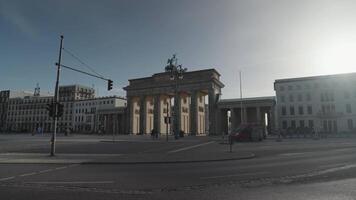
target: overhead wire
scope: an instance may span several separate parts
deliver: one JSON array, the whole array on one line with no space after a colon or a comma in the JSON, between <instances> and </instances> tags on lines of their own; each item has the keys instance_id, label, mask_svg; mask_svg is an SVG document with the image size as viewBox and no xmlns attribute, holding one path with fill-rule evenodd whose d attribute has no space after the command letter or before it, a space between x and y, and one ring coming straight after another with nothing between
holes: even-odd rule
<instances>
[{"instance_id":1,"label":"overhead wire","mask_svg":"<svg viewBox=\"0 0 356 200\"><path fill-rule=\"evenodd\" d=\"M83 61L77 56L72 52L67 49L63 48L62 48L64 51L65 52L79 62L87 68L93 73L102 78L104 78L104 76L98 73L91 67Z\"/></svg>"}]
</instances>

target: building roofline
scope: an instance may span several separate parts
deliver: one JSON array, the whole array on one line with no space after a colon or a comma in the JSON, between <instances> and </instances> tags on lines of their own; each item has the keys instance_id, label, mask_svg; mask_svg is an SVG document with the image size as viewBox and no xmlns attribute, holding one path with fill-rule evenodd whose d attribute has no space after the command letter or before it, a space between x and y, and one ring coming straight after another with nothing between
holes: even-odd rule
<instances>
[{"instance_id":1,"label":"building roofline","mask_svg":"<svg viewBox=\"0 0 356 200\"><path fill-rule=\"evenodd\" d=\"M187 73L196 73L206 71L213 71L219 75L220 76L222 75L214 68L210 68L208 69L204 69L200 70L190 71L184 72ZM159 72L161 73L156 73L151 76L139 78L130 79L127 81L143 80L147 79L151 79L154 75L155 76L163 74L170 73L168 72Z\"/></svg>"},{"instance_id":2,"label":"building roofline","mask_svg":"<svg viewBox=\"0 0 356 200\"><path fill-rule=\"evenodd\" d=\"M242 98L242 102L243 101L253 101L268 100L275 100L276 97L274 96L264 96L260 97L254 97ZM240 102L241 100L240 98L235 98L231 99L222 99L218 102L221 103L236 102Z\"/></svg>"},{"instance_id":3,"label":"building roofline","mask_svg":"<svg viewBox=\"0 0 356 200\"><path fill-rule=\"evenodd\" d=\"M109 99L116 98L114 99L128 100L124 97L118 96L106 96L102 97L98 97L86 99L75 100L74 102L80 102L84 101L97 100Z\"/></svg>"},{"instance_id":4,"label":"building roofline","mask_svg":"<svg viewBox=\"0 0 356 200\"><path fill-rule=\"evenodd\" d=\"M77 86L86 88L95 89L92 87L80 84L70 84L68 85L61 85L58 87L73 87Z\"/></svg>"},{"instance_id":5,"label":"building roofline","mask_svg":"<svg viewBox=\"0 0 356 200\"><path fill-rule=\"evenodd\" d=\"M323 75L313 76L301 77L293 78L277 79L276 78L275 83L281 83L288 82L301 81L310 80L323 79L336 78L341 77L356 76L356 72L352 72L350 73L345 73L335 74Z\"/></svg>"}]
</instances>

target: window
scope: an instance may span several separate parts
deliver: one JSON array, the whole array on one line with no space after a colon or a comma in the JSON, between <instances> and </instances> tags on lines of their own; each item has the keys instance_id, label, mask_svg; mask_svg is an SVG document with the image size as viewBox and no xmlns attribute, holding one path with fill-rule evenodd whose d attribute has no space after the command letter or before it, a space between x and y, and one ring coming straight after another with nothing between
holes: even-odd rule
<instances>
[{"instance_id":1,"label":"window","mask_svg":"<svg viewBox=\"0 0 356 200\"><path fill-rule=\"evenodd\" d=\"M352 119L348 119L347 122L348 122L348 126L349 130L352 130L353 128L353 120Z\"/></svg>"},{"instance_id":2,"label":"window","mask_svg":"<svg viewBox=\"0 0 356 200\"><path fill-rule=\"evenodd\" d=\"M290 94L289 99L290 102L293 102L294 100L294 98L292 94Z\"/></svg>"},{"instance_id":3,"label":"window","mask_svg":"<svg viewBox=\"0 0 356 200\"><path fill-rule=\"evenodd\" d=\"M290 106L290 115L294 115L295 113L294 106Z\"/></svg>"},{"instance_id":4,"label":"window","mask_svg":"<svg viewBox=\"0 0 356 200\"><path fill-rule=\"evenodd\" d=\"M285 116L286 114L286 107L284 105L282 108L282 115Z\"/></svg>"},{"instance_id":5,"label":"window","mask_svg":"<svg viewBox=\"0 0 356 200\"><path fill-rule=\"evenodd\" d=\"M344 91L344 97L345 99L349 99L350 97L350 93L348 91Z\"/></svg>"},{"instance_id":6,"label":"window","mask_svg":"<svg viewBox=\"0 0 356 200\"><path fill-rule=\"evenodd\" d=\"M331 106L331 111L334 112L335 112L335 105L333 103Z\"/></svg>"},{"instance_id":7,"label":"window","mask_svg":"<svg viewBox=\"0 0 356 200\"><path fill-rule=\"evenodd\" d=\"M330 101L334 101L334 93L332 91L330 94Z\"/></svg>"},{"instance_id":8,"label":"window","mask_svg":"<svg viewBox=\"0 0 356 200\"><path fill-rule=\"evenodd\" d=\"M289 85L288 88L288 90L293 90L293 86Z\"/></svg>"},{"instance_id":9,"label":"window","mask_svg":"<svg viewBox=\"0 0 356 200\"><path fill-rule=\"evenodd\" d=\"M314 121L313 120L309 120L308 122L308 126L309 128L313 128L314 126Z\"/></svg>"},{"instance_id":10,"label":"window","mask_svg":"<svg viewBox=\"0 0 356 200\"><path fill-rule=\"evenodd\" d=\"M306 100L309 101L311 100L311 97L310 93L307 93L306 96Z\"/></svg>"},{"instance_id":11,"label":"window","mask_svg":"<svg viewBox=\"0 0 356 200\"><path fill-rule=\"evenodd\" d=\"M351 105L350 104L346 104L346 112L348 113L352 113Z\"/></svg>"},{"instance_id":12,"label":"window","mask_svg":"<svg viewBox=\"0 0 356 200\"><path fill-rule=\"evenodd\" d=\"M294 128L296 127L296 123L295 120L291 120L291 127Z\"/></svg>"},{"instance_id":13,"label":"window","mask_svg":"<svg viewBox=\"0 0 356 200\"><path fill-rule=\"evenodd\" d=\"M284 86L280 86L280 91L284 91Z\"/></svg>"},{"instance_id":14,"label":"window","mask_svg":"<svg viewBox=\"0 0 356 200\"><path fill-rule=\"evenodd\" d=\"M300 120L299 123L300 127L304 127L305 123L304 125L304 120Z\"/></svg>"},{"instance_id":15,"label":"window","mask_svg":"<svg viewBox=\"0 0 356 200\"><path fill-rule=\"evenodd\" d=\"M302 86L298 85L296 86L297 90L300 90L302 88L300 87Z\"/></svg>"},{"instance_id":16,"label":"window","mask_svg":"<svg viewBox=\"0 0 356 200\"><path fill-rule=\"evenodd\" d=\"M283 96L281 96L281 102L284 103L285 101L285 97Z\"/></svg>"},{"instance_id":17,"label":"window","mask_svg":"<svg viewBox=\"0 0 356 200\"><path fill-rule=\"evenodd\" d=\"M320 99L323 103L324 99L324 94L322 92L320 95Z\"/></svg>"},{"instance_id":18,"label":"window","mask_svg":"<svg viewBox=\"0 0 356 200\"><path fill-rule=\"evenodd\" d=\"M312 106L308 106L307 109L308 114L311 115L312 113Z\"/></svg>"},{"instance_id":19,"label":"window","mask_svg":"<svg viewBox=\"0 0 356 200\"><path fill-rule=\"evenodd\" d=\"M287 121L283 121L282 123L282 127L283 129L287 129Z\"/></svg>"},{"instance_id":20,"label":"window","mask_svg":"<svg viewBox=\"0 0 356 200\"><path fill-rule=\"evenodd\" d=\"M298 101L302 101L302 94L298 94Z\"/></svg>"},{"instance_id":21,"label":"window","mask_svg":"<svg viewBox=\"0 0 356 200\"><path fill-rule=\"evenodd\" d=\"M303 106L299 106L298 110L299 114L299 115L303 115L304 113L304 111Z\"/></svg>"}]
</instances>

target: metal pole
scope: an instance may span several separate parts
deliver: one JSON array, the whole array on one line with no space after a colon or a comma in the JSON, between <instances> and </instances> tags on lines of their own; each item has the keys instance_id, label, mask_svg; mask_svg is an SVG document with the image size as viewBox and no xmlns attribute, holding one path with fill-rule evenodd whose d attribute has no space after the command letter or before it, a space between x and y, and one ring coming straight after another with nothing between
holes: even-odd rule
<instances>
[{"instance_id":1,"label":"metal pole","mask_svg":"<svg viewBox=\"0 0 356 200\"><path fill-rule=\"evenodd\" d=\"M57 124L57 118L59 99L59 81L60 73L61 61L63 45L63 35L61 35L60 38L60 43L59 56L57 66L57 73L55 89L54 100L54 115L53 119L55 120L53 122L54 126L54 130L51 139L51 149L50 156L54 156L55 154L55 144L56 140Z\"/></svg>"},{"instance_id":2,"label":"metal pole","mask_svg":"<svg viewBox=\"0 0 356 200\"><path fill-rule=\"evenodd\" d=\"M169 130L168 125L170 120L169 119L169 111L168 113L169 108L169 104L167 101L167 112L166 127L166 140L168 143L168 130L169 132L168 128Z\"/></svg>"},{"instance_id":3,"label":"metal pole","mask_svg":"<svg viewBox=\"0 0 356 200\"><path fill-rule=\"evenodd\" d=\"M241 71L239 71L240 83L240 103L241 113L240 111L241 117L241 124L244 122L243 117L243 109L242 94L242 82L241 75Z\"/></svg>"},{"instance_id":4,"label":"metal pole","mask_svg":"<svg viewBox=\"0 0 356 200\"><path fill-rule=\"evenodd\" d=\"M113 136L112 134L113 138L113 142L115 142L115 138L116 126L116 117L112 116L113 127L111 128L113 128L112 132L113 130Z\"/></svg>"},{"instance_id":5,"label":"metal pole","mask_svg":"<svg viewBox=\"0 0 356 200\"><path fill-rule=\"evenodd\" d=\"M174 75L176 80L175 91L175 102L174 109L175 107L174 111L175 109L174 116L174 120L175 120L174 122L175 126L174 131L175 129L174 135L175 139L178 139L179 132L180 130L178 129L180 129L178 120L181 120L177 118L179 117L178 112L180 112L178 104L179 104L179 100L180 100L178 97L178 74L176 71Z\"/></svg>"}]
</instances>

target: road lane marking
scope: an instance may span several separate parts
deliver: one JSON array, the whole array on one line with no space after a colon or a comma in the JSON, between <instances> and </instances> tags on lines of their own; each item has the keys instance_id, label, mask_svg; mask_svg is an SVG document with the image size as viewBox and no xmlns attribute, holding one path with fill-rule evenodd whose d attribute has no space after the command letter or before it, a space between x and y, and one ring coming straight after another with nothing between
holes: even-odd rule
<instances>
[{"instance_id":1,"label":"road lane marking","mask_svg":"<svg viewBox=\"0 0 356 200\"><path fill-rule=\"evenodd\" d=\"M52 168L44 170L31 172L27 173L14 176L3 178L0 179L0 181L5 181L13 179L20 177L25 177L30 176L37 175L49 172L60 170L72 167L78 166L80 164L74 164L65 166L62 167Z\"/></svg>"},{"instance_id":2,"label":"road lane marking","mask_svg":"<svg viewBox=\"0 0 356 200\"><path fill-rule=\"evenodd\" d=\"M167 152L168 154L172 153L176 153L178 152L187 150L195 148L202 146L204 146L215 142L216 141L212 141L208 142L200 144L195 145L182 148L174 150L169 151Z\"/></svg>"},{"instance_id":3,"label":"road lane marking","mask_svg":"<svg viewBox=\"0 0 356 200\"><path fill-rule=\"evenodd\" d=\"M38 184L111 184L116 182L112 181L40 181L38 182L27 182L25 183Z\"/></svg>"},{"instance_id":4,"label":"road lane marking","mask_svg":"<svg viewBox=\"0 0 356 200\"><path fill-rule=\"evenodd\" d=\"M289 156L302 155L307 153L305 152L302 152L298 153L287 153L279 154L279 156Z\"/></svg>"},{"instance_id":5,"label":"road lane marking","mask_svg":"<svg viewBox=\"0 0 356 200\"><path fill-rule=\"evenodd\" d=\"M42 170L37 173L44 173L53 171L53 169L45 169L47 170Z\"/></svg>"},{"instance_id":6,"label":"road lane marking","mask_svg":"<svg viewBox=\"0 0 356 200\"><path fill-rule=\"evenodd\" d=\"M28 173L19 175L19 177L23 177L35 175L38 173L36 172L31 172L33 173Z\"/></svg>"},{"instance_id":7,"label":"road lane marking","mask_svg":"<svg viewBox=\"0 0 356 200\"><path fill-rule=\"evenodd\" d=\"M5 181L10 180L16 178L13 176L10 177L2 178L1 177L0 181Z\"/></svg>"},{"instance_id":8,"label":"road lane marking","mask_svg":"<svg viewBox=\"0 0 356 200\"><path fill-rule=\"evenodd\" d=\"M250 172L252 173L247 173L231 174L227 175L213 176L204 177L200 177L200 179L212 179L223 178L236 177L243 176L256 175L260 175L271 174L268 172Z\"/></svg>"}]
</instances>

